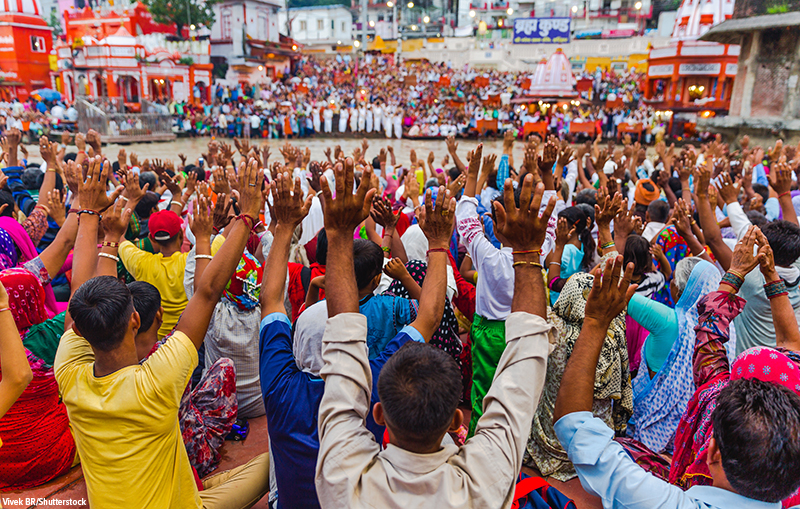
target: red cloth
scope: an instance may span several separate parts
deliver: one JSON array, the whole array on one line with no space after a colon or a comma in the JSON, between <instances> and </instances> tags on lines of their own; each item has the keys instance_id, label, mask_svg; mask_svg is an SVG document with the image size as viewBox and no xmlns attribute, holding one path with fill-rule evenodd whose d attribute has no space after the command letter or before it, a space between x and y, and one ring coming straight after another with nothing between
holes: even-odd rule
<instances>
[{"instance_id":1,"label":"red cloth","mask_svg":"<svg viewBox=\"0 0 800 509\"><path fill-rule=\"evenodd\" d=\"M33 368L34 378L19 398L0 421L0 437L3 443L0 447L0 491L29 489L45 483L67 472L73 463L76 452L74 441L69 428L69 422L65 406L59 400L58 388L54 376L52 368L44 368L43 363L29 353L28 358Z\"/></svg>"},{"instance_id":2,"label":"red cloth","mask_svg":"<svg viewBox=\"0 0 800 509\"><path fill-rule=\"evenodd\" d=\"M398 236L398 238L403 236L403 235L411 224L409 216L401 212L398 216L398 220L395 227L395 230Z\"/></svg>"},{"instance_id":3,"label":"red cloth","mask_svg":"<svg viewBox=\"0 0 800 509\"><path fill-rule=\"evenodd\" d=\"M33 374L33 380L14 404L0 421L0 439L4 443L0 447L0 490L19 490L38 486L64 473L71 467L76 451L65 407L59 400L58 389L53 370L31 353L26 351ZM28 327L47 321L48 313L45 305L46 293L39 279L26 269L12 268L0 272L0 280L9 294L9 304L16 324L24 339Z\"/></svg>"},{"instance_id":4,"label":"red cloth","mask_svg":"<svg viewBox=\"0 0 800 509\"><path fill-rule=\"evenodd\" d=\"M453 269L458 295L453 298L453 303L460 312L471 322L473 321L475 310L476 290L475 286L465 280L461 275L455 260L452 255L448 252L449 261Z\"/></svg>"},{"instance_id":5,"label":"red cloth","mask_svg":"<svg viewBox=\"0 0 800 509\"><path fill-rule=\"evenodd\" d=\"M302 264L289 262L289 275L288 292L290 303L292 307L292 322L294 322L299 316L306 297L306 289L303 287L301 275L304 267ZM317 263L312 263L309 267L311 271L309 282L319 276L325 275L325 266ZM320 290L319 294L320 300L325 298L324 290Z\"/></svg>"}]
</instances>

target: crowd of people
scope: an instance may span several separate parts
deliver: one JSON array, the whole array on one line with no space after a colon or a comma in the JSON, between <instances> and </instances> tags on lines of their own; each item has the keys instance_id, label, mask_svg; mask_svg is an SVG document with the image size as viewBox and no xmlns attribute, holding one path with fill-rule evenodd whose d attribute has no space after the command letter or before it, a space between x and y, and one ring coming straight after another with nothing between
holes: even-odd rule
<instances>
[{"instance_id":1,"label":"crowd of people","mask_svg":"<svg viewBox=\"0 0 800 509\"><path fill-rule=\"evenodd\" d=\"M176 133L194 136L214 136L220 138L301 138L311 136L376 135L388 137L437 138L475 136L488 132L501 135L509 129L521 138L527 123L546 122L550 132L563 139L569 135L571 122L594 122L605 136L614 137L621 122L641 123L649 141L652 129L663 132L665 125L652 109L640 103L642 74L599 69L584 75L594 83L592 91L583 92L584 103L566 101L543 106L534 100L527 104L512 104L511 100L526 97L532 76L530 72L485 72L469 68L457 69L446 63L415 62L397 66L391 58L367 55L361 63L346 57L324 60L304 56L291 75L257 84L214 85L206 89L194 86L191 100L151 99L146 110L172 116ZM23 130L23 122L30 140L48 133L54 121L61 128L73 129L78 115L75 107L30 98L29 102L0 103L0 133L4 128L3 119L8 126ZM101 98L85 97L105 111L121 112L120 105ZM127 129L136 129L136 125L119 125L116 119L109 135L117 135ZM496 120L497 124L486 132L481 125L483 120Z\"/></svg>"},{"instance_id":2,"label":"crowd of people","mask_svg":"<svg viewBox=\"0 0 800 509\"><path fill-rule=\"evenodd\" d=\"M173 162L105 152L99 133L89 130L59 144L40 138L38 166L19 156L21 133L12 127L0 138L3 166L0 188L0 492L40 487L81 464L91 507L250 507L266 496L272 508L347 507L510 507L528 496L527 473L561 481L576 478L607 507L790 508L800 503L800 254L798 148L776 141L772 147L753 146L746 137L732 146L721 141L678 149L660 142L652 159L638 142L568 144L554 137L504 138L502 153L460 152L455 137L447 137L441 168L434 153L399 166L392 148L371 151L367 139L350 155L337 146L320 162L289 142L279 149L282 159L245 139L209 142L207 152ZM269 433L269 450L230 471L216 472L225 440L248 434L248 419L266 416L267 430L249 426L249 434ZM514 143L524 143L523 158L514 160Z\"/></svg>"}]
</instances>

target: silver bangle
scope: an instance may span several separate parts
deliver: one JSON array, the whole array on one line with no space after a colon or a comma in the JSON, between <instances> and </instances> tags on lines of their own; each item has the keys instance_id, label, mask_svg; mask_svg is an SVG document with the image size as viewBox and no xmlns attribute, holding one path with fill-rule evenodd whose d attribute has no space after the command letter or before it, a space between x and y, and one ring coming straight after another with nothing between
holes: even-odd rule
<instances>
[{"instance_id":1,"label":"silver bangle","mask_svg":"<svg viewBox=\"0 0 800 509\"><path fill-rule=\"evenodd\" d=\"M98 256L110 259L116 261L114 262L118 262L120 261L119 257L112 254L100 252L99 254L98 252Z\"/></svg>"},{"instance_id":2,"label":"silver bangle","mask_svg":"<svg viewBox=\"0 0 800 509\"><path fill-rule=\"evenodd\" d=\"M213 258L213 256L212 255L200 254L196 254L195 257L197 259L203 259L212 260Z\"/></svg>"}]
</instances>

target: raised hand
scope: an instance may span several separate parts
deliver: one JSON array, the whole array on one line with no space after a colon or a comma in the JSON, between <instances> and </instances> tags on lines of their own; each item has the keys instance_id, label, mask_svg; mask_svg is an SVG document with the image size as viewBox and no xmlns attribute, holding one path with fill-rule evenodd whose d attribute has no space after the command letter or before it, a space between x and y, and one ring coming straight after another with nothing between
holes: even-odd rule
<instances>
[{"instance_id":1,"label":"raised hand","mask_svg":"<svg viewBox=\"0 0 800 509\"><path fill-rule=\"evenodd\" d=\"M759 233L761 233L758 227L751 225L743 237L736 245L733 253L729 271L737 274L742 277L746 276L752 270L759 264L759 260L754 253L754 247Z\"/></svg>"},{"instance_id":2,"label":"raised hand","mask_svg":"<svg viewBox=\"0 0 800 509\"><path fill-rule=\"evenodd\" d=\"M673 212L672 221L677 231L684 239L693 234L691 227L691 221L690 219L691 215L689 207L683 198L680 198L676 203Z\"/></svg>"},{"instance_id":3,"label":"raised hand","mask_svg":"<svg viewBox=\"0 0 800 509\"><path fill-rule=\"evenodd\" d=\"M104 231L105 238L113 242L117 242L126 233L133 210L127 207L124 200L118 199L103 215L101 223Z\"/></svg>"},{"instance_id":4,"label":"raised hand","mask_svg":"<svg viewBox=\"0 0 800 509\"><path fill-rule=\"evenodd\" d=\"M611 221L623 210L623 202L621 193L617 192L613 196L609 198L607 189L602 187L597 191L597 203L595 206L595 220L598 225L610 225Z\"/></svg>"},{"instance_id":5,"label":"raised hand","mask_svg":"<svg viewBox=\"0 0 800 509\"><path fill-rule=\"evenodd\" d=\"M779 196L784 194L790 192L793 181L792 179L793 173L791 166L784 162L774 163L768 176L770 187L772 187Z\"/></svg>"},{"instance_id":6,"label":"raised hand","mask_svg":"<svg viewBox=\"0 0 800 509\"><path fill-rule=\"evenodd\" d=\"M370 215L375 222L385 228L391 228L395 226L399 218L400 210L396 215L393 211L391 205L387 200L376 195L373 201L372 208L370 212Z\"/></svg>"},{"instance_id":7,"label":"raised hand","mask_svg":"<svg viewBox=\"0 0 800 509\"><path fill-rule=\"evenodd\" d=\"M334 168L336 192L336 197L334 198L327 179L322 179L321 184L324 200L324 220L326 231L334 230L335 231L352 233L355 229L369 214L372 199L376 191L371 188L370 180L373 172L371 168L367 168L363 173L359 186L355 194L353 193L354 181L354 161L350 158L346 158L343 165L338 165Z\"/></svg>"},{"instance_id":8,"label":"raised hand","mask_svg":"<svg viewBox=\"0 0 800 509\"><path fill-rule=\"evenodd\" d=\"M623 207L614 219L614 228L615 236L627 238L631 233L641 231L642 228L641 217L635 215L627 206L627 200L623 200ZM619 249L623 249L624 246L620 242Z\"/></svg>"},{"instance_id":9,"label":"raised hand","mask_svg":"<svg viewBox=\"0 0 800 509\"><path fill-rule=\"evenodd\" d=\"M215 166L211 168L212 178L212 187L213 191L217 194L230 194L231 189L226 174L225 169L219 166Z\"/></svg>"},{"instance_id":10,"label":"raised hand","mask_svg":"<svg viewBox=\"0 0 800 509\"><path fill-rule=\"evenodd\" d=\"M178 157L181 161L181 167L184 168L186 167L187 156L186 155L182 153L178 153ZM122 149L121 152L123 152Z\"/></svg>"},{"instance_id":11,"label":"raised hand","mask_svg":"<svg viewBox=\"0 0 800 509\"><path fill-rule=\"evenodd\" d=\"M496 168L496 162L497 156L494 154L489 154L483 157L483 164L481 172L487 175L490 175L494 173Z\"/></svg>"},{"instance_id":12,"label":"raised hand","mask_svg":"<svg viewBox=\"0 0 800 509\"><path fill-rule=\"evenodd\" d=\"M459 192L463 189L466 183L466 177L464 174L460 174L458 177L450 182L447 187L449 192L451 196L457 196Z\"/></svg>"},{"instance_id":13,"label":"raised hand","mask_svg":"<svg viewBox=\"0 0 800 509\"><path fill-rule=\"evenodd\" d=\"M497 219L497 230L507 239L514 250L540 250L545 237L548 223L556 202L556 197L551 197L541 217L539 213L545 186L538 184L533 190L533 176L526 176L522 184L520 199L520 207L518 208L515 203L513 186L510 179L506 181L504 188L504 205L494 201L495 214Z\"/></svg>"},{"instance_id":14,"label":"raised hand","mask_svg":"<svg viewBox=\"0 0 800 509\"><path fill-rule=\"evenodd\" d=\"M218 232L225 228L229 224L231 220L230 212L234 201L227 196L229 195L222 193L217 195L217 200L215 204L212 216L213 229Z\"/></svg>"},{"instance_id":15,"label":"raised hand","mask_svg":"<svg viewBox=\"0 0 800 509\"><path fill-rule=\"evenodd\" d=\"M626 308L628 303L635 292L637 285L631 285L631 281L634 265L630 262L622 275L623 259L622 255L615 258L607 260L603 271L599 266L594 272L594 279L592 289L587 299L585 315L585 320L593 324L600 324L603 330L607 329L611 322L616 317Z\"/></svg>"},{"instance_id":16,"label":"raised hand","mask_svg":"<svg viewBox=\"0 0 800 509\"><path fill-rule=\"evenodd\" d=\"M440 186L437 193L435 204L432 200L432 190L428 189L425 195L425 213L419 220L420 227L428 240L430 249L449 248L450 242L454 226L455 208L456 202L455 198L451 196L444 186Z\"/></svg>"},{"instance_id":17,"label":"raised hand","mask_svg":"<svg viewBox=\"0 0 800 509\"><path fill-rule=\"evenodd\" d=\"M571 228L566 218L563 217L558 219L556 230L556 239L555 241L557 246L565 246L566 244L575 232L576 229L574 225Z\"/></svg>"},{"instance_id":18,"label":"raised hand","mask_svg":"<svg viewBox=\"0 0 800 509\"><path fill-rule=\"evenodd\" d=\"M718 185L718 190L720 196L726 204L730 204L736 202L738 199L740 189L740 185L733 183L729 174L723 174L719 177L721 181Z\"/></svg>"},{"instance_id":19,"label":"raised hand","mask_svg":"<svg viewBox=\"0 0 800 509\"><path fill-rule=\"evenodd\" d=\"M323 171L320 163L316 161L312 161L308 166L308 171L310 175L307 179L310 188L316 193L321 192L321 186L320 182L323 177Z\"/></svg>"},{"instance_id":20,"label":"raised hand","mask_svg":"<svg viewBox=\"0 0 800 509\"><path fill-rule=\"evenodd\" d=\"M75 139L75 145L79 152L85 152L86 146L86 135L80 132L76 134Z\"/></svg>"},{"instance_id":21,"label":"raised hand","mask_svg":"<svg viewBox=\"0 0 800 509\"><path fill-rule=\"evenodd\" d=\"M238 188L240 209L242 216L249 217L255 222L248 226L255 227L255 223L263 208L263 197L261 192L264 180L264 176L259 168L255 159L250 159L244 170L240 171Z\"/></svg>"},{"instance_id":22,"label":"raised hand","mask_svg":"<svg viewBox=\"0 0 800 509\"><path fill-rule=\"evenodd\" d=\"M273 203L270 214L274 214L274 219L279 227L289 227L293 232L296 227L307 215L311 205L312 195L308 195L304 200L299 177L292 181L291 175L287 172L279 175L270 184L273 199Z\"/></svg>"},{"instance_id":23,"label":"raised hand","mask_svg":"<svg viewBox=\"0 0 800 509\"><path fill-rule=\"evenodd\" d=\"M410 276L407 269L401 260L397 258L393 258L384 266L383 272L388 276L394 279L402 281Z\"/></svg>"},{"instance_id":24,"label":"raised hand","mask_svg":"<svg viewBox=\"0 0 800 509\"><path fill-rule=\"evenodd\" d=\"M535 148L527 147L524 154L522 167L523 171L519 174L520 183L527 173L533 175L534 185L542 180L539 170L539 160L537 152Z\"/></svg>"},{"instance_id":25,"label":"raised hand","mask_svg":"<svg viewBox=\"0 0 800 509\"><path fill-rule=\"evenodd\" d=\"M405 192L406 196L414 201L419 197L420 193L420 186L418 182L414 173L410 172L405 176L404 184L405 186Z\"/></svg>"},{"instance_id":26,"label":"raised hand","mask_svg":"<svg viewBox=\"0 0 800 509\"><path fill-rule=\"evenodd\" d=\"M603 174L603 169L606 163L609 159L609 153L607 149L602 149L598 154L598 156L592 160L593 166L598 175Z\"/></svg>"},{"instance_id":27,"label":"raised hand","mask_svg":"<svg viewBox=\"0 0 800 509\"><path fill-rule=\"evenodd\" d=\"M567 166L571 161L575 160L574 153L573 149L568 146L560 150L557 161L557 164L563 168Z\"/></svg>"},{"instance_id":28,"label":"raised hand","mask_svg":"<svg viewBox=\"0 0 800 509\"><path fill-rule=\"evenodd\" d=\"M110 164L104 164L101 156L97 156L90 161L86 178L82 180L78 179L78 193L80 202L83 209L101 213L114 203L123 190L122 186L118 187L110 196L106 194L109 176L111 171Z\"/></svg>"},{"instance_id":29,"label":"raised hand","mask_svg":"<svg viewBox=\"0 0 800 509\"><path fill-rule=\"evenodd\" d=\"M214 230L214 224L211 214L209 210L210 206L210 201L203 195L197 197L194 202L193 213L189 218L189 225L192 232L196 238L200 239L209 240ZM224 197L218 196L218 202L225 201Z\"/></svg>"},{"instance_id":30,"label":"raised hand","mask_svg":"<svg viewBox=\"0 0 800 509\"><path fill-rule=\"evenodd\" d=\"M96 155L100 155L102 145L101 136L98 132L93 129L89 129L86 135L86 143L91 146L94 150Z\"/></svg>"},{"instance_id":31,"label":"raised hand","mask_svg":"<svg viewBox=\"0 0 800 509\"><path fill-rule=\"evenodd\" d=\"M544 147L542 156L539 162L539 169L544 176L548 172L552 174L554 165L557 162L559 150L559 146L552 141L548 141Z\"/></svg>"},{"instance_id":32,"label":"raised hand","mask_svg":"<svg viewBox=\"0 0 800 509\"><path fill-rule=\"evenodd\" d=\"M246 140L241 140L235 137L234 140L234 144L236 148L242 156L246 158L249 156L251 147L249 141L245 139Z\"/></svg>"},{"instance_id":33,"label":"raised hand","mask_svg":"<svg viewBox=\"0 0 800 509\"><path fill-rule=\"evenodd\" d=\"M56 159L57 145L54 143L50 143L46 136L41 136L39 140L39 146L40 154L42 158L47 164L48 168L57 169Z\"/></svg>"},{"instance_id":34,"label":"raised hand","mask_svg":"<svg viewBox=\"0 0 800 509\"><path fill-rule=\"evenodd\" d=\"M53 191L48 191L47 196L47 207L49 210L49 216L56 222L59 227L63 226L64 222L66 221L65 196L59 191L54 189Z\"/></svg>"},{"instance_id":35,"label":"raised hand","mask_svg":"<svg viewBox=\"0 0 800 509\"><path fill-rule=\"evenodd\" d=\"M455 137L451 135L446 138L446 144L448 151L451 155L456 152L457 152L458 147L458 143L455 141Z\"/></svg>"},{"instance_id":36,"label":"raised hand","mask_svg":"<svg viewBox=\"0 0 800 509\"><path fill-rule=\"evenodd\" d=\"M140 186L138 174L131 172L122 173L122 180L124 188L123 197L127 198L130 204L134 206L144 197L149 188L150 184L148 183L143 187Z\"/></svg>"}]
</instances>

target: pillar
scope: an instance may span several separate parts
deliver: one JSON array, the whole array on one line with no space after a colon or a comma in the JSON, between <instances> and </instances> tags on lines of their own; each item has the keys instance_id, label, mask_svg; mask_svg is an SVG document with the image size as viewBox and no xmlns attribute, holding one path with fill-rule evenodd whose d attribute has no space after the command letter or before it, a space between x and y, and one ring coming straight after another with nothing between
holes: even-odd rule
<instances>
[{"instance_id":1,"label":"pillar","mask_svg":"<svg viewBox=\"0 0 800 509\"><path fill-rule=\"evenodd\" d=\"M744 117L751 117L751 112L752 96L756 80L757 62L757 57L760 47L760 41L761 31L753 32L747 59L743 63L746 69L741 101L741 108L739 116Z\"/></svg>"}]
</instances>

